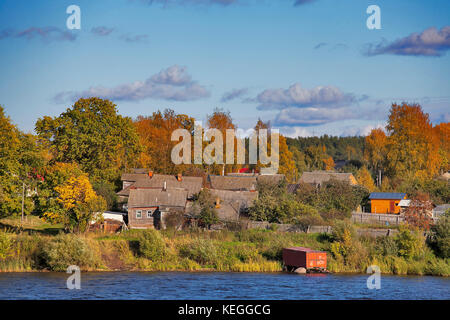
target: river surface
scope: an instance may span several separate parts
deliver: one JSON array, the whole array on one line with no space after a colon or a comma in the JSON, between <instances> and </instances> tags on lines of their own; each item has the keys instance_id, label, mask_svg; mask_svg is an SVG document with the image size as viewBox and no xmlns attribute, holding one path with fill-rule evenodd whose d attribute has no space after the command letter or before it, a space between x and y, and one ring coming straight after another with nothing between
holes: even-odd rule
<instances>
[{"instance_id":1,"label":"river surface","mask_svg":"<svg viewBox=\"0 0 450 320\"><path fill-rule=\"evenodd\" d=\"M450 299L450 279L441 277L417 276L381 276L381 288L369 290L367 286L368 275L340 275L334 274L322 275L301 275L281 273L216 273L164 272L90 272L81 274L81 289L67 290L67 278L71 275L64 273L0 273L0 299L92 299L96 300L115 299L136 300L140 299L161 300L169 299L182 300L207 300L211 299L226 300L240 299L273 300L334 299Z\"/></svg>"}]
</instances>

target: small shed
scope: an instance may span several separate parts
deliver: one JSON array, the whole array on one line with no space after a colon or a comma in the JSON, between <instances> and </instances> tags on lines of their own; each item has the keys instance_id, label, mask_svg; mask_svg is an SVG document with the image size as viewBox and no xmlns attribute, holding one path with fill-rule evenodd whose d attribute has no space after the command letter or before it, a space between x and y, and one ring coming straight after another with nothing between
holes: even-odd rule
<instances>
[{"instance_id":1,"label":"small shed","mask_svg":"<svg viewBox=\"0 0 450 320\"><path fill-rule=\"evenodd\" d=\"M407 196L406 193L384 192L375 192L370 194L369 198L371 207L371 213L384 214L399 214L401 208L399 204L401 200L406 200Z\"/></svg>"},{"instance_id":2,"label":"small shed","mask_svg":"<svg viewBox=\"0 0 450 320\"><path fill-rule=\"evenodd\" d=\"M327 253L323 251L319 251L308 248L302 247L291 247L289 248L283 248L282 254L283 260L284 265L288 268L297 268L301 267L307 269L327 269Z\"/></svg>"}]
</instances>

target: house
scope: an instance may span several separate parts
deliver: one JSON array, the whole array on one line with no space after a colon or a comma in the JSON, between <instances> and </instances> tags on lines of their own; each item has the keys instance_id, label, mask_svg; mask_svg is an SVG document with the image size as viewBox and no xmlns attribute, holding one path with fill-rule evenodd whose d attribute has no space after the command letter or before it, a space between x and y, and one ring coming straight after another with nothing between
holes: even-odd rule
<instances>
[{"instance_id":1,"label":"house","mask_svg":"<svg viewBox=\"0 0 450 320\"><path fill-rule=\"evenodd\" d=\"M379 192L375 192L370 194L369 198L371 207L371 213L386 214L399 214L401 208L399 204L401 200L406 200L406 193L393 193Z\"/></svg>"},{"instance_id":2,"label":"house","mask_svg":"<svg viewBox=\"0 0 450 320\"><path fill-rule=\"evenodd\" d=\"M450 210L450 204L441 204L443 205L439 205L434 208L432 214L433 218L438 218L444 215L447 210Z\"/></svg>"},{"instance_id":3,"label":"house","mask_svg":"<svg viewBox=\"0 0 450 320\"><path fill-rule=\"evenodd\" d=\"M239 220L241 215L247 213L248 209L258 197L258 192L248 191L237 191L223 190L211 189L210 192L212 196L215 200L216 205L216 209L218 216L221 221L232 221Z\"/></svg>"},{"instance_id":4,"label":"house","mask_svg":"<svg viewBox=\"0 0 450 320\"><path fill-rule=\"evenodd\" d=\"M352 173L342 173L327 171L314 171L312 172L304 172L299 180L299 184L304 183L311 184L317 187L319 187L324 183L329 181L333 179L340 181L346 181L351 185L355 185L358 183Z\"/></svg>"},{"instance_id":5,"label":"house","mask_svg":"<svg viewBox=\"0 0 450 320\"><path fill-rule=\"evenodd\" d=\"M155 188L148 188L140 189L133 187L130 190L128 205L128 223L130 228L138 229L142 229L160 227L164 228L164 216L171 212L180 212L184 213L188 196L188 190L177 188L170 188L164 187L159 189Z\"/></svg>"},{"instance_id":6,"label":"house","mask_svg":"<svg viewBox=\"0 0 450 320\"><path fill-rule=\"evenodd\" d=\"M123 189L116 194L120 197L121 202L127 202L131 188L153 188L162 189L166 184L166 188L175 188L186 189L188 192L188 198L192 198L194 194L198 193L203 188L203 179L200 177L194 177L182 176L181 174L175 175L169 175L155 174L151 171L144 173L126 173L122 175ZM138 171L143 169L134 169Z\"/></svg>"},{"instance_id":7,"label":"house","mask_svg":"<svg viewBox=\"0 0 450 320\"><path fill-rule=\"evenodd\" d=\"M240 173L238 174L228 174L227 176L209 175L208 178L209 185L211 189L223 190L236 191L257 191L257 183L264 183L276 185L285 179L285 175L281 174L266 175L262 174L244 174Z\"/></svg>"},{"instance_id":8,"label":"house","mask_svg":"<svg viewBox=\"0 0 450 320\"><path fill-rule=\"evenodd\" d=\"M208 181L211 189L223 190L236 191L256 191L257 185L257 179L255 175L247 176L228 176L208 175Z\"/></svg>"}]
</instances>

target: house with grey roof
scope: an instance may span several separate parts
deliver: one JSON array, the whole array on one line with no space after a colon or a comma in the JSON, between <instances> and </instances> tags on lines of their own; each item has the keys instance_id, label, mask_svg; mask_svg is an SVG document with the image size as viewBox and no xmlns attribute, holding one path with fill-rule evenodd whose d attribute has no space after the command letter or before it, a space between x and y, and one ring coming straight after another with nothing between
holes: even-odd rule
<instances>
[{"instance_id":1,"label":"house with grey roof","mask_svg":"<svg viewBox=\"0 0 450 320\"><path fill-rule=\"evenodd\" d=\"M447 210L450 210L450 204L441 204L443 205L438 205L435 207L434 208L432 213L433 217L434 218L438 218L444 215Z\"/></svg>"},{"instance_id":2,"label":"house with grey roof","mask_svg":"<svg viewBox=\"0 0 450 320\"><path fill-rule=\"evenodd\" d=\"M239 220L240 216L247 213L249 208L258 197L258 191L236 191L224 190L210 189L211 196L214 197L216 205L216 209L218 216L221 221L234 221Z\"/></svg>"},{"instance_id":3,"label":"house with grey roof","mask_svg":"<svg viewBox=\"0 0 450 320\"><path fill-rule=\"evenodd\" d=\"M128 203L128 223L130 228L134 229L161 228L165 228L162 224L164 220L164 216L171 212L179 212L184 213L187 201L188 191L184 189L176 188L148 188L140 189L132 187L130 191Z\"/></svg>"},{"instance_id":4,"label":"house with grey roof","mask_svg":"<svg viewBox=\"0 0 450 320\"><path fill-rule=\"evenodd\" d=\"M343 173L328 171L313 171L311 172L304 172L299 180L299 184L304 183L310 184L319 187L324 183L329 181L333 179L335 180L348 182L351 185L355 185L358 183L352 173Z\"/></svg>"}]
</instances>

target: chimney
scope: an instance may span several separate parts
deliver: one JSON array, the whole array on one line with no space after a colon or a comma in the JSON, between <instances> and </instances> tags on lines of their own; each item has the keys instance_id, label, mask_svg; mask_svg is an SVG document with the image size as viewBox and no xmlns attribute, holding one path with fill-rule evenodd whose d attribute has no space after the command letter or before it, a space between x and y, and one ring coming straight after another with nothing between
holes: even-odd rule
<instances>
[{"instance_id":1,"label":"chimney","mask_svg":"<svg viewBox=\"0 0 450 320\"><path fill-rule=\"evenodd\" d=\"M167 183L165 180L163 186L163 191L167 191Z\"/></svg>"},{"instance_id":2,"label":"chimney","mask_svg":"<svg viewBox=\"0 0 450 320\"><path fill-rule=\"evenodd\" d=\"M149 171L148 174L148 175L151 179L153 175L153 171Z\"/></svg>"},{"instance_id":3,"label":"chimney","mask_svg":"<svg viewBox=\"0 0 450 320\"><path fill-rule=\"evenodd\" d=\"M183 174L179 173L177 175L177 181L182 181L182 175Z\"/></svg>"},{"instance_id":4,"label":"chimney","mask_svg":"<svg viewBox=\"0 0 450 320\"><path fill-rule=\"evenodd\" d=\"M214 207L219 208L220 208L220 199L218 196L216 199L216 206Z\"/></svg>"}]
</instances>

